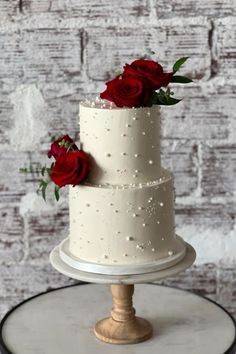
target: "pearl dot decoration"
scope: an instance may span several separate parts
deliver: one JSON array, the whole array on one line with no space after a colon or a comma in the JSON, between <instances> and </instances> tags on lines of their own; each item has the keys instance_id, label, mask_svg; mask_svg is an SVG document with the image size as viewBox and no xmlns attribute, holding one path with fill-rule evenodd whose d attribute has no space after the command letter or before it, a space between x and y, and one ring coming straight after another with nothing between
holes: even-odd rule
<instances>
[{"instance_id":1,"label":"pearl dot decoration","mask_svg":"<svg viewBox=\"0 0 236 354\"><path fill-rule=\"evenodd\" d=\"M161 202L158 204L162 207L165 205L163 204L165 203Z\"/></svg>"},{"instance_id":2,"label":"pearl dot decoration","mask_svg":"<svg viewBox=\"0 0 236 354\"><path fill-rule=\"evenodd\" d=\"M145 227L148 225L145 223L143 223L142 226Z\"/></svg>"},{"instance_id":3,"label":"pearl dot decoration","mask_svg":"<svg viewBox=\"0 0 236 354\"><path fill-rule=\"evenodd\" d=\"M152 165L153 164L153 160L149 160L149 164Z\"/></svg>"},{"instance_id":4,"label":"pearl dot decoration","mask_svg":"<svg viewBox=\"0 0 236 354\"><path fill-rule=\"evenodd\" d=\"M133 237L129 236L127 236L126 239L128 241L133 241Z\"/></svg>"},{"instance_id":5,"label":"pearl dot decoration","mask_svg":"<svg viewBox=\"0 0 236 354\"><path fill-rule=\"evenodd\" d=\"M134 154L135 159L136 158L139 157L139 154L135 153L137 154Z\"/></svg>"},{"instance_id":6,"label":"pearl dot decoration","mask_svg":"<svg viewBox=\"0 0 236 354\"><path fill-rule=\"evenodd\" d=\"M136 248L143 251L144 249L144 245L142 244L138 244L137 243Z\"/></svg>"},{"instance_id":7,"label":"pearl dot decoration","mask_svg":"<svg viewBox=\"0 0 236 354\"><path fill-rule=\"evenodd\" d=\"M168 251L168 255L171 256L173 255L173 251Z\"/></svg>"}]
</instances>

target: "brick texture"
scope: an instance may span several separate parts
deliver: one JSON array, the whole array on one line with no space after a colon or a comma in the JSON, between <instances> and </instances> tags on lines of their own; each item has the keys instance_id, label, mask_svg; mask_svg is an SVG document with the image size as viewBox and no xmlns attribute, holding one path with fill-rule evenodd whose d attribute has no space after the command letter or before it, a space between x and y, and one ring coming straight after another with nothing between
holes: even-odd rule
<instances>
[{"instance_id":1,"label":"brick texture","mask_svg":"<svg viewBox=\"0 0 236 354\"><path fill-rule=\"evenodd\" d=\"M180 102L177 111L175 106L162 110L163 114L162 129L164 138L177 139L181 139L183 138L201 141L207 140L224 141L228 139L232 131L232 124L236 117L236 112L232 109L235 98L235 86L228 87L228 92L224 92L225 88L225 84L220 83L216 83L214 89L207 83L203 85L201 80L195 80L195 83L190 87L180 88L173 84L172 86L176 93L176 97L183 98L182 102Z\"/></svg>"},{"instance_id":2,"label":"brick texture","mask_svg":"<svg viewBox=\"0 0 236 354\"><path fill-rule=\"evenodd\" d=\"M198 183L197 176L197 166L196 166L198 151L197 153L198 146L193 144L188 141L174 141L164 140L162 143L162 165L167 168L174 172L175 180L176 196L182 196L191 194L197 187ZM186 182L183 184L183 180ZM188 178L185 177L187 174Z\"/></svg>"},{"instance_id":3,"label":"brick texture","mask_svg":"<svg viewBox=\"0 0 236 354\"><path fill-rule=\"evenodd\" d=\"M179 16L183 17L190 16L196 17L196 13L198 16L215 17L220 17L233 15L236 11L235 2L234 0L228 0L222 1L212 0L208 2L203 0L196 0L198 1L191 0L187 0L183 1L179 0L171 1L167 2L163 0L159 1L154 1L155 5L156 13L158 18L167 17L172 17L174 18Z\"/></svg>"},{"instance_id":4,"label":"brick texture","mask_svg":"<svg viewBox=\"0 0 236 354\"><path fill-rule=\"evenodd\" d=\"M104 89L104 81L110 78L128 62L152 49L166 70L171 70L172 63L181 56L190 56L180 72L193 78L193 83L184 86L176 84L171 85L176 97L184 99L176 106L162 108L162 165L174 171L176 192L176 231L196 248L198 255L195 265L182 274L162 282L196 292L217 301L236 315L236 272L235 241L236 237L235 210L235 141L236 118L235 101L236 93L235 0L207 1L201 0L169 1L141 0L112 2L107 0L96 1L56 0L0 0L0 197L0 315L21 300L42 291L75 282L53 270L48 259L50 250L68 235L68 198L66 189L62 191L61 201L56 205L49 196L47 204L34 193L40 176L19 174L19 168L29 164L45 163L47 150L52 137L66 132L77 139L79 135L78 116L78 102L86 97L93 97Z\"/></svg>"},{"instance_id":5,"label":"brick texture","mask_svg":"<svg viewBox=\"0 0 236 354\"><path fill-rule=\"evenodd\" d=\"M105 80L109 78L112 72L114 77L114 69L121 70L123 65L137 56L143 55L149 47L156 53L159 59L168 70L169 57L176 59L181 56L189 56L193 59L186 65L185 73L191 73L193 77L198 78L208 77L210 74L210 54L208 44L208 24L198 22L194 25L188 21L173 26L173 22L169 21L163 23L160 27L156 26L149 30L144 29L141 31L131 28L120 29L118 28L109 28L105 31L102 29L93 28L87 29L87 44L85 49L85 53L88 70L88 77L95 80ZM99 64L102 59L103 66L99 68ZM132 44L135 43L135 48Z\"/></svg>"},{"instance_id":6,"label":"brick texture","mask_svg":"<svg viewBox=\"0 0 236 354\"><path fill-rule=\"evenodd\" d=\"M34 14L37 13L58 12L64 17L74 17L91 19L95 19L104 18L109 19L113 17L117 18L122 17L135 17L144 16L146 17L149 13L149 0L136 0L129 2L122 0L118 2L112 2L108 0L102 0L99 2L93 0L88 3L87 1L67 0L63 1L53 0L43 0L39 1L35 0L23 0L23 10Z\"/></svg>"},{"instance_id":7,"label":"brick texture","mask_svg":"<svg viewBox=\"0 0 236 354\"><path fill-rule=\"evenodd\" d=\"M19 0L13 0L9 1L7 0L0 0L0 11L1 17L5 16L9 16L16 15L16 14L19 10Z\"/></svg>"},{"instance_id":8,"label":"brick texture","mask_svg":"<svg viewBox=\"0 0 236 354\"><path fill-rule=\"evenodd\" d=\"M215 40L216 46L215 44L214 52L215 58L218 64L218 75L223 77L227 79L236 79L236 72L235 74L236 62L236 21L235 17L231 17L228 21L227 19L217 20L215 26Z\"/></svg>"},{"instance_id":9,"label":"brick texture","mask_svg":"<svg viewBox=\"0 0 236 354\"><path fill-rule=\"evenodd\" d=\"M214 147L208 146L204 146L202 173L202 181L203 195L208 195L213 196L218 194L222 195L234 195L236 188L236 182L234 177L236 172L236 144L232 145L222 145Z\"/></svg>"},{"instance_id":10,"label":"brick texture","mask_svg":"<svg viewBox=\"0 0 236 354\"><path fill-rule=\"evenodd\" d=\"M81 65L80 30L76 30L49 28L51 29L32 30L18 31L14 33L0 33L0 47L1 53L0 62L0 76L4 79L14 79L16 84L22 83L39 82L43 81L48 82L54 81L63 82L70 80L71 76L79 77Z\"/></svg>"}]
</instances>

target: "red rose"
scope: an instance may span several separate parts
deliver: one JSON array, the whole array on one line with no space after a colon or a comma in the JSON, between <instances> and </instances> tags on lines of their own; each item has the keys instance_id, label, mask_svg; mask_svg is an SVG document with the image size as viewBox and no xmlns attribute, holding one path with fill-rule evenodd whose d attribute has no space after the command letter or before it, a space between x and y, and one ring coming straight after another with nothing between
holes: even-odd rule
<instances>
[{"instance_id":1,"label":"red rose","mask_svg":"<svg viewBox=\"0 0 236 354\"><path fill-rule=\"evenodd\" d=\"M100 94L100 98L106 99L115 103L119 107L138 107L142 106L146 104L150 98L152 92L148 84L145 79L141 78L128 77L126 78L120 78L116 77L116 78L106 83L107 87L105 91Z\"/></svg>"},{"instance_id":2,"label":"red rose","mask_svg":"<svg viewBox=\"0 0 236 354\"><path fill-rule=\"evenodd\" d=\"M50 151L48 152L48 156L50 159L52 155L55 159L64 154L69 151L74 150L78 150L78 148L72 139L68 136L70 135L66 135L62 137L53 142L51 145Z\"/></svg>"},{"instance_id":3,"label":"red rose","mask_svg":"<svg viewBox=\"0 0 236 354\"><path fill-rule=\"evenodd\" d=\"M87 154L80 150L68 152L59 156L56 160L53 166L52 171L50 175L51 179L54 183L60 187L70 184L74 185L80 184L86 177L88 173L89 169L89 159Z\"/></svg>"},{"instance_id":4,"label":"red rose","mask_svg":"<svg viewBox=\"0 0 236 354\"><path fill-rule=\"evenodd\" d=\"M130 64L126 64L124 67L124 71L123 76L125 77L129 77L129 76L137 78L142 77L146 79L152 87L153 90L156 90L163 86L167 86L171 80L173 73L164 73L162 67L159 63L152 60L150 60L138 59L133 62L129 65Z\"/></svg>"}]
</instances>

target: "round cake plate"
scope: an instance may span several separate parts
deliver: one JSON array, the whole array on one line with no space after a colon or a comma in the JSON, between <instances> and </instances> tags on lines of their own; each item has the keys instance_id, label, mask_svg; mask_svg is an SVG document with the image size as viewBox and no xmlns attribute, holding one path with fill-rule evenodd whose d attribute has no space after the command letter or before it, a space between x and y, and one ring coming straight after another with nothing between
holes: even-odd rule
<instances>
[{"instance_id":1,"label":"round cake plate","mask_svg":"<svg viewBox=\"0 0 236 354\"><path fill-rule=\"evenodd\" d=\"M5 354L63 354L67 353L72 354L154 354L158 353L165 354L234 354L236 347L236 333L235 320L221 307L212 301L190 292L153 284L142 284L136 285L137 289L134 300L138 313L148 319L153 325L153 337L147 342L123 345L109 345L97 340L93 334L93 326L97 319L104 316L107 312L107 305L110 301L110 295L106 285L80 284L79 285L58 289L37 296L27 300L10 311L4 318L0 324L0 351Z\"/></svg>"},{"instance_id":2,"label":"round cake plate","mask_svg":"<svg viewBox=\"0 0 236 354\"><path fill-rule=\"evenodd\" d=\"M177 264L166 269L150 272L138 274L116 275L100 274L79 270L72 267L67 264L61 259L59 246L56 246L52 251L50 255L50 260L52 265L56 270L65 275L71 278L83 281L86 281L94 283L121 284L130 284L145 283L154 281L169 277L179 273L183 271L189 267L194 263L196 257L196 253L194 249L190 244L186 243L186 250L185 257ZM111 270L114 268L111 266Z\"/></svg>"},{"instance_id":3,"label":"round cake plate","mask_svg":"<svg viewBox=\"0 0 236 354\"><path fill-rule=\"evenodd\" d=\"M70 252L69 247L69 238L64 239L59 246L59 253L61 258L63 262L75 269L88 272L100 274L115 275L124 275L148 273L162 270L171 267L175 265L184 259L186 252L186 248L184 240L180 237L176 235L176 247L175 254L169 256L164 259L157 260L147 263L127 265L111 264L113 265L85 261L76 257Z\"/></svg>"}]
</instances>

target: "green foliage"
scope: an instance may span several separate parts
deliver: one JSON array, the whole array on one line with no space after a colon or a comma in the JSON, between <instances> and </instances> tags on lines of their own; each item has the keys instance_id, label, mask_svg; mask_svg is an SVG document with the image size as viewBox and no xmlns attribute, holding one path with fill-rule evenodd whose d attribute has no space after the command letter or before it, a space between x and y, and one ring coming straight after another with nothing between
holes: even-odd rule
<instances>
[{"instance_id":1,"label":"green foliage","mask_svg":"<svg viewBox=\"0 0 236 354\"><path fill-rule=\"evenodd\" d=\"M159 92L155 91L152 95L149 102L148 102L147 106L151 107L151 106L155 104L160 105L174 105L181 101L181 99L178 99L171 96L174 94L170 89L169 86L166 90L160 89Z\"/></svg>"},{"instance_id":2,"label":"green foliage","mask_svg":"<svg viewBox=\"0 0 236 354\"><path fill-rule=\"evenodd\" d=\"M182 100L177 98L171 97L173 95L173 91L172 93L169 87L165 91L162 89L159 90L158 97L159 103L157 104L164 105L172 105L176 104Z\"/></svg>"},{"instance_id":3,"label":"green foliage","mask_svg":"<svg viewBox=\"0 0 236 354\"><path fill-rule=\"evenodd\" d=\"M39 194L41 193L44 200L46 201L46 191L47 187L50 182L48 181L41 180L37 192Z\"/></svg>"},{"instance_id":4,"label":"green foliage","mask_svg":"<svg viewBox=\"0 0 236 354\"><path fill-rule=\"evenodd\" d=\"M59 187L56 185L55 184L54 191L54 195L57 201L59 200L60 196L59 192L60 188L61 187Z\"/></svg>"},{"instance_id":5,"label":"green foliage","mask_svg":"<svg viewBox=\"0 0 236 354\"><path fill-rule=\"evenodd\" d=\"M171 82L178 83L185 83L183 84L193 82L192 80L184 76L174 75L171 80Z\"/></svg>"},{"instance_id":6,"label":"green foliage","mask_svg":"<svg viewBox=\"0 0 236 354\"><path fill-rule=\"evenodd\" d=\"M147 106L150 107L155 104L157 104L158 98L158 93L155 91L153 91L153 92L148 102L147 101Z\"/></svg>"},{"instance_id":7,"label":"green foliage","mask_svg":"<svg viewBox=\"0 0 236 354\"><path fill-rule=\"evenodd\" d=\"M181 57L181 58L177 60L173 66L173 71L174 73L178 71L180 68L186 61L189 57Z\"/></svg>"},{"instance_id":8,"label":"green foliage","mask_svg":"<svg viewBox=\"0 0 236 354\"><path fill-rule=\"evenodd\" d=\"M32 164L28 167L20 168L19 171L20 173L36 175L37 177L41 176L45 179L41 179L37 190L37 194L41 194L44 200L46 201L46 191L48 186L51 182L50 176L54 163L52 163L50 167L38 165L35 168ZM54 195L57 201L58 201L60 197L59 192L59 187L55 185L54 191Z\"/></svg>"}]
</instances>

